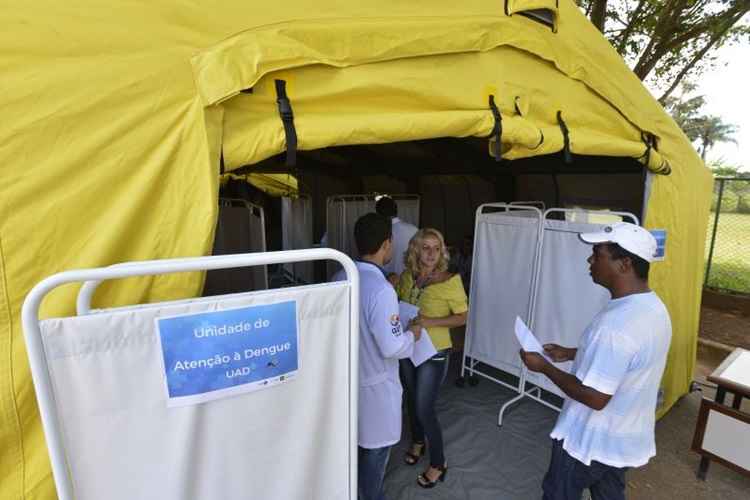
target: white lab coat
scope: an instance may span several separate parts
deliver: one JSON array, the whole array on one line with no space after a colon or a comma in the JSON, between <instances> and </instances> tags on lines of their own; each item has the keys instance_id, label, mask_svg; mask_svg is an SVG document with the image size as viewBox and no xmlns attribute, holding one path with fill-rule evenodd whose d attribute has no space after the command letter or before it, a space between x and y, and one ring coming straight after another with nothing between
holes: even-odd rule
<instances>
[{"instance_id":1,"label":"white lab coat","mask_svg":"<svg viewBox=\"0 0 750 500\"><path fill-rule=\"evenodd\" d=\"M359 373L358 434L358 443L360 447L371 449L386 447L396 443L400 440L402 423L401 412L402 388L399 376L398 360L412 355L414 344L414 337L410 331L403 332L400 325L398 299L394 288L389 284L380 268L374 264L363 262L356 262L360 277ZM334 279L341 280L344 276L343 271L336 275Z\"/></svg>"},{"instance_id":2,"label":"white lab coat","mask_svg":"<svg viewBox=\"0 0 750 500\"><path fill-rule=\"evenodd\" d=\"M404 260L404 256L408 248L409 242L414 235L418 231L417 227L396 217L392 218L393 248L393 252L391 261L383 267L389 273L395 273L399 275L405 270Z\"/></svg>"}]
</instances>

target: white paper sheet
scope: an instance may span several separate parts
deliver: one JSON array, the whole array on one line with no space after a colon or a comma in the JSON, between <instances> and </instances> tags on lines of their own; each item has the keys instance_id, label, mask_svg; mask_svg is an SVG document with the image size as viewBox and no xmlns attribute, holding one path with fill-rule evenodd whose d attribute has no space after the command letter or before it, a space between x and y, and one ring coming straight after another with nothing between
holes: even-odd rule
<instances>
[{"instance_id":1,"label":"white paper sheet","mask_svg":"<svg viewBox=\"0 0 750 500\"><path fill-rule=\"evenodd\" d=\"M515 334L524 351L529 352L533 352L541 354L546 359L551 362L554 362L545 352L541 344L521 318L517 316L515 323Z\"/></svg>"},{"instance_id":2,"label":"white paper sheet","mask_svg":"<svg viewBox=\"0 0 750 500\"><path fill-rule=\"evenodd\" d=\"M437 352L426 330L422 329L420 339L415 343L413 352L410 358L414 366L418 366L435 355ZM407 329L409 322L418 315L419 311L418 307L403 301L399 301L399 313L403 331Z\"/></svg>"}]
</instances>

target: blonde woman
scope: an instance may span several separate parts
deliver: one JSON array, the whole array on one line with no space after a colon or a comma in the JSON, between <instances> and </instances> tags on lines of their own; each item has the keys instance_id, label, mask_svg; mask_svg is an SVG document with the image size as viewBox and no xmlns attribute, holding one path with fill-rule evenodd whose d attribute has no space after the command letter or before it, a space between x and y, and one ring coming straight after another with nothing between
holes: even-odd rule
<instances>
[{"instance_id":1,"label":"blonde woman","mask_svg":"<svg viewBox=\"0 0 750 500\"><path fill-rule=\"evenodd\" d=\"M400 372L407 399L407 406L412 443L404 458L405 464L415 465L427 449L430 457L429 467L417 478L418 485L430 489L447 476L447 466L444 454L442 432L435 409L439 389L447 374L451 347L450 328L465 325L468 307L467 298L460 275L447 272L449 257L442 234L434 228L424 228L417 232L410 241L405 257L405 270L402 274L397 289L399 299L417 306L421 312L412 325L425 328L438 353L432 358L416 367L409 359L400 360Z\"/></svg>"}]
</instances>

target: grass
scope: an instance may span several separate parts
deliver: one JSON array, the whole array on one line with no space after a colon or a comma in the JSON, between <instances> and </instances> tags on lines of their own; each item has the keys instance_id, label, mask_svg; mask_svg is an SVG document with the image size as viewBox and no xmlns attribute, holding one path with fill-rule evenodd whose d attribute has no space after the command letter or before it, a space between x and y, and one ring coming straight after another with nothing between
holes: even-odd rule
<instances>
[{"instance_id":1,"label":"grass","mask_svg":"<svg viewBox=\"0 0 750 500\"><path fill-rule=\"evenodd\" d=\"M719 216L718 227L709 278L707 286L743 293L750 293L750 214L726 213L722 212ZM711 212L707 234L706 259L708 258L714 222L715 213Z\"/></svg>"}]
</instances>

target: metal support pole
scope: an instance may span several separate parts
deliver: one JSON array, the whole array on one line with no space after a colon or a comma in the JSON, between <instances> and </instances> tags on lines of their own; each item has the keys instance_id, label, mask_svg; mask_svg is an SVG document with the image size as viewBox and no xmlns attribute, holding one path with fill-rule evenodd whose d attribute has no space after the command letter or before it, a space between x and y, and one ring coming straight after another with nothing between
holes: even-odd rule
<instances>
[{"instance_id":1,"label":"metal support pole","mask_svg":"<svg viewBox=\"0 0 750 500\"><path fill-rule=\"evenodd\" d=\"M707 266L704 282L705 287L708 283L712 262L718 225L722 202L725 179L718 179L719 185L719 191L715 214L714 225L713 227Z\"/></svg>"}]
</instances>

